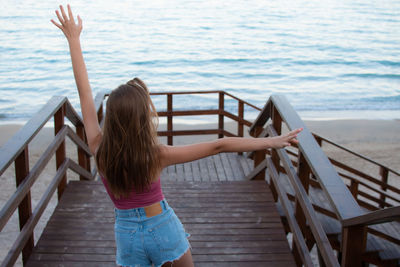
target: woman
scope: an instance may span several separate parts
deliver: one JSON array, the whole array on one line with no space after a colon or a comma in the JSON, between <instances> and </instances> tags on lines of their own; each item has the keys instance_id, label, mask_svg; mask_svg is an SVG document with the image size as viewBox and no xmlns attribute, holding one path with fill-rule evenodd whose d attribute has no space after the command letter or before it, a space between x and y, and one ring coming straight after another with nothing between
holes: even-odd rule
<instances>
[{"instance_id":1,"label":"woman","mask_svg":"<svg viewBox=\"0 0 400 267\"><path fill-rule=\"evenodd\" d=\"M156 127L153 121L157 115L146 86L140 79L136 78L112 91L108 99L103 131L100 128L80 44L80 34L82 30L82 20L78 15L76 24L69 4L67 14L62 6L56 12L59 22L50 21L56 26L61 29L68 41L75 80L79 94L85 130L89 147L96 159L96 163L103 182L111 199L115 206L115 234L117 250L116 261L118 265L131 266L193 266L192 257L188 240L182 224L164 198L161 187L160 178L161 170L170 165L191 161L222 152L238 152L251 151L272 148L282 148L293 143L297 143L296 136L302 129L292 131L285 135L272 138L224 138L213 141L184 146L169 146L158 143Z\"/></svg>"}]
</instances>

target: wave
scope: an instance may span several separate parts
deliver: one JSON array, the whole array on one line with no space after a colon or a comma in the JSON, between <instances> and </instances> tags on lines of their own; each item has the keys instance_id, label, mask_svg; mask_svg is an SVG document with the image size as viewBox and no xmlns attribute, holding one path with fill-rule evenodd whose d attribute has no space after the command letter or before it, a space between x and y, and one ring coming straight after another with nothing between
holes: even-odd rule
<instances>
[{"instance_id":1,"label":"wave","mask_svg":"<svg viewBox=\"0 0 400 267\"><path fill-rule=\"evenodd\" d=\"M395 62L397 61L382 60L378 60L380 61L372 61L372 62L380 64L384 66L391 66L396 67L400 66L400 61Z\"/></svg>"},{"instance_id":2,"label":"wave","mask_svg":"<svg viewBox=\"0 0 400 267\"><path fill-rule=\"evenodd\" d=\"M376 78L381 79L400 79L400 74L387 74L369 73L351 73L347 74L344 74L339 76L339 77L348 78L355 78L353 77L360 78L368 78L372 79Z\"/></svg>"}]
</instances>

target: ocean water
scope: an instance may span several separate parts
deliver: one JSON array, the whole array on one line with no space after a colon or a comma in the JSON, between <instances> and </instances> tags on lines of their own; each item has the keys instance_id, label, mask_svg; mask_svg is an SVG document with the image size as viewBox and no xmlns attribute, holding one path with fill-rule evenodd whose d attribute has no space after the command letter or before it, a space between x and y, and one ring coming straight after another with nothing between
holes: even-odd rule
<instances>
[{"instance_id":1,"label":"ocean water","mask_svg":"<svg viewBox=\"0 0 400 267\"><path fill-rule=\"evenodd\" d=\"M394 0L371 1L359 0L236 1L232 0L212 1L155 0L151 1L113 0L82 1L70 0L73 12L82 16L84 28L81 39L90 79L94 93L110 90L136 76L144 80L152 91L224 90L258 106L262 107L271 94L284 94L297 111L306 119L374 118L389 119L400 118L400 1ZM74 82L67 43L60 30L49 22L58 6L58 1L0 0L0 118L0 122L26 121L54 95L66 95L79 110L78 97ZM216 106L216 100L208 97L178 99L173 103L178 110L189 107L199 109ZM155 97L154 102L162 109L164 98ZM233 101L226 104L228 109L234 111L236 106Z\"/></svg>"}]
</instances>

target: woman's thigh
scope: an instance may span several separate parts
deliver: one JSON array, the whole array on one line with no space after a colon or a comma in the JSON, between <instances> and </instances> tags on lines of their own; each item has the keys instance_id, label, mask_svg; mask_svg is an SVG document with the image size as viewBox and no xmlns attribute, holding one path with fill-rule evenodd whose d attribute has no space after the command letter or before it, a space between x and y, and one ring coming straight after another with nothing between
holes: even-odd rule
<instances>
[{"instance_id":1,"label":"woman's thigh","mask_svg":"<svg viewBox=\"0 0 400 267\"><path fill-rule=\"evenodd\" d=\"M172 262L168 262L162 265L162 267L172 267L170 266L177 267L194 267L191 251L189 248L186 253L180 258L179 259Z\"/></svg>"}]
</instances>

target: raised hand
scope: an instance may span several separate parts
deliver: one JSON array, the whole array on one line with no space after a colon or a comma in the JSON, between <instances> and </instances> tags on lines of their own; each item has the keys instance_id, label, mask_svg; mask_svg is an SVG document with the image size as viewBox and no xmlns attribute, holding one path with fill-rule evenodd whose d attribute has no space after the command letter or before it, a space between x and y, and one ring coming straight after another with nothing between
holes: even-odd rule
<instances>
[{"instance_id":1,"label":"raised hand","mask_svg":"<svg viewBox=\"0 0 400 267\"><path fill-rule=\"evenodd\" d=\"M68 13L68 17L62 5L60 5L60 9L61 13L57 10L55 12L57 16L60 23L58 23L52 19L51 20L52 23L59 28L63 32L67 39L69 41L73 39L79 39L80 34L82 30L82 21L78 14L78 17L77 15L78 23L79 24L76 24L72 13L70 5L67 5Z\"/></svg>"},{"instance_id":2,"label":"raised hand","mask_svg":"<svg viewBox=\"0 0 400 267\"><path fill-rule=\"evenodd\" d=\"M56 14L60 23L58 23L53 20L50 21L61 30L62 30L68 41L75 80L79 94L85 130L90 150L94 154L101 140L101 130L99 125L91 89L85 64L80 43L80 34L82 30L82 20L78 15L78 24L76 24L70 7L68 4L68 16L65 12L63 6L60 6L60 13L57 9Z\"/></svg>"},{"instance_id":3,"label":"raised hand","mask_svg":"<svg viewBox=\"0 0 400 267\"><path fill-rule=\"evenodd\" d=\"M284 135L278 136L272 138L272 148L282 148L287 146L291 146L291 144L298 144L298 140L296 138L299 133L304 129L302 128L298 128L300 129L296 129Z\"/></svg>"}]
</instances>

